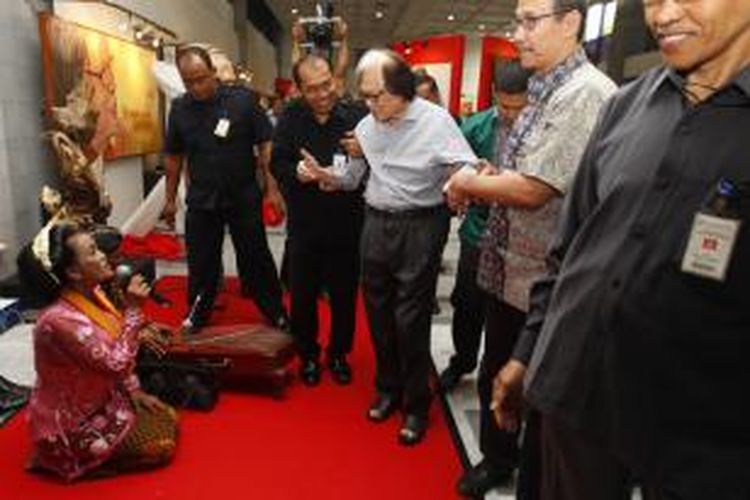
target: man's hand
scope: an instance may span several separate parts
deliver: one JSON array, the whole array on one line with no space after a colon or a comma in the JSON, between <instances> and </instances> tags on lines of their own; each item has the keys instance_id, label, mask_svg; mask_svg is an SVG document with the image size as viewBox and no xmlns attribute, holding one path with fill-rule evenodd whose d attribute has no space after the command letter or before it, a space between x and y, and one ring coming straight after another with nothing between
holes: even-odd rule
<instances>
[{"instance_id":1,"label":"man's hand","mask_svg":"<svg viewBox=\"0 0 750 500\"><path fill-rule=\"evenodd\" d=\"M492 164L488 161L484 159L480 159L478 163L477 169L477 173L481 176L492 175L497 175L500 173L500 169Z\"/></svg>"},{"instance_id":2,"label":"man's hand","mask_svg":"<svg viewBox=\"0 0 750 500\"><path fill-rule=\"evenodd\" d=\"M148 346L157 356L162 357L165 355L170 343L169 331L165 329L162 329L153 324L149 324L138 333L139 344Z\"/></svg>"},{"instance_id":3,"label":"man's hand","mask_svg":"<svg viewBox=\"0 0 750 500\"><path fill-rule=\"evenodd\" d=\"M517 360L511 359L498 373L493 382L493 393L490 408L493 412L497 424L500 429L510 432L514 432L518 430L520 426L523 401L523 382L526 371L526 366Z\"/></svg>"},{"instance_id":4,"label":"man's hand","mask_svg":"<svg viewBox=\"0 0 750 500\"><path fill-rule=\"evenodd\" d=\"M313 155L309 153L306 149L303 148L299 151L303 159L298 167L298 176L308 180L302 182L311 182L313 181L317 182L330 180L325 169L321 167L319 163Z\"/></svg>"},{"instance_id":5,"label":"man's hand","mask_svg":"<svg viewBox=\"0 0 750 500\"><path fill-rule=\"evenodd\" d=\"M286 208L284 200L276 181L271 175L266 180L266 189L264 197L265 201L270 204L281 220L286 216Z\"/></svg>"},{"instance_id":6,"label":"man's hand","mask_svg":"<svg viewBox=\"0 0 750 500\"><path fill-rule=\"evenodd\" d=\"M338 41L346 39L348 35L348 26L346 22L341 18L337 17L338 18L334 18L334 27L333 40Z\"/></svg>"},{"instance_id":7,"label":"man's hand","mask_svg":"<svg viewBox=\"0 0 750 500\"><path fill-rule=\"evenodd\" d=\"M147 393L139 389L130 394L134 404L150 412L166 411L170 408L164 403L154 396Z\"/></svg>"},{"instance_id":8,"label":"man's hand","mask_svg":"<svg viewBox=\"0 0 750 500\"><path fill-rule=\"evenodd\" d=\"M318 186L321 191L328 192L334 192L339 190L339 188L334 184L330 182L324 180L320 180L322 181L319 181Z\"/></svg>"},{"instance_id":9,"label":"man's hand","mask_svg":"<svg viewBox=\"0 0 750 500\"><path fill-rule=\"evenodd\" d=\"M175 227L175 221L177 210L177 205L175 200L167 200L162 211L161 217L172 231Z\"/></svg>"},{"instance_id":10,"label":"man's hand","mask_svg":"<svg viewBox=\"0 0 750 500\"><path fill-rule=\"evenodd\" d=\"M448 205L455 211L460 214L464 213L467 208L471 198L469 190L470 183L477 174L476 170L470 167L464 167L452 174L444 186L443 191L447 199Z\"/></svg>"},{"instance_id":11,"label":"man's hand","mask_svg":"<svg viewBox=\"0 0 750 500\"><path fill-rule=\"evenodd\" d=\"M354 131L349 131L344 134L344 138L340 140L340 144L351 158L359 158L363 156L363 151L357 139L354 134Z\"/></svg>"},{"instance_id":12,"label":"man's hand","mask_svg":"<svg viewBox=\"0 0 750 500\"><path fill-rule=\"evenodd\" d=\"M297 178L300 182L305 184L315 182L317 181L314 175L307 166L304 161L300 161L297 166L296 172Z\"/></svg>"}]
</instances>

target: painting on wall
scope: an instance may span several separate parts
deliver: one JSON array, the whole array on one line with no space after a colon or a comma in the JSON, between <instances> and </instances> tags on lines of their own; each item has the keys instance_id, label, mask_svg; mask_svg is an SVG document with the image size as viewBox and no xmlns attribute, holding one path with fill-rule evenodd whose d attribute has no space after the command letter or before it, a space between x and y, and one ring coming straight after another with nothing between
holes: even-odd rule
<instances>
[{"instance_id":1,"label":"painting on wall","mask_svg":"<svg viewBox=\"0 0 750 500\"><path fill-rule=\"evenodd\" d=\"M46 110L58 127L75 131L77 142L83 145L84 150L109 159L157 152L161 149L162 131L157 83L152 75L152 68L156 60L156 52L107 34L65 21L50 15L41 15L40 28L44 66Z\"/></svg>"}]
</instances>

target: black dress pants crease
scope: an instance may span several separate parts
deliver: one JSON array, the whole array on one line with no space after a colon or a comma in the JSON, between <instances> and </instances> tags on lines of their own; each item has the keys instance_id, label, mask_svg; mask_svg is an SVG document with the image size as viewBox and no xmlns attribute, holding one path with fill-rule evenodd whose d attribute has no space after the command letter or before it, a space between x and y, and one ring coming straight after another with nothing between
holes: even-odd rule
<instances>
[{"instance_id":1,"label":"black dress pants crease","mask_svg":"<svg viewBox=\"0 0 750 500\"><path fill-rule=\"evenodd\" d=\"M331 333L327 349L328 358L344 356L351 352L355 327L356 304L359 275L359 253L356 242L342 245L333 245L294 238L289 247L289 266L292 298L291 309L291 331L296 340L300 356L304 359L314 359L319 357L321 350L318 340L318 298L324 285L329 295L331 315Z\"/></svg>"},{"instance_id":2,"label":"black dress pants crease","mask_svg":"<svg viewBox=\"0 0 750 500\"><path fill-rule=\"evenodd\" d=\"M426 417L431 399L429 380L431 365L430 343L431 317L439 270L442 245L449 229L450 218L447 209L441 207L433 209L416 211L407 214L387 214L368 209L361 240L361 246L364 296L376 358L375 386L379 392L401 398L405 413Z\"/></svg>"},{"instance_id":3,"label":"black dress pants crease","mask_svg":"<svg viewBox=\"0 0 750 500\"><path fill-rule=\"evenodd\" d=\"M543 415L541 419L541 500L630 500L629 475L624 467L610 454L581 438L579 434L558 421Z\"/></svg>"},{"instance_id":4,"label":"black dress pants crease","mask_svg":"<svg viewBox=\"0 0 750 500\"><path fill-rule=\"evenodd\" d=\"M494 378L498 372L509 360L520 332L525 323L526 314L493 296L488 296L486 314L486 322L484 352L480 367L478 382L478 390L480 402L480 449L485 459L496 468L517 466L519 459L518 432L507 432L498 428L490 408Z\"/></svg>"},{"instance_id":5,"label":"black dress pants crease","mask_svg":"<svg viewBox=\"0 0 750 500\"><path fill-rule=\"evenodd\" d=\"M225 228L228 227L236 255L238 272L243 291L248 291L253 297L260 310L269 321L274 324L285 315L282 300L281 288L272 255L269 249L265 230L261 217L260 193L247 199L235 202L229 206L213 209L202 209L189 207L186 216L186 240L188 267L188 298L190 307L194 307L199 318L206 320L210 314L217 294L222 265L222 250ZM199 305L193 306L200 295Z\"/></svg>"},{"instance_id":6,"label":"black dress pants crease","mask_svg":"<svg viewBox=\"0 0 750 500\"><path fill-rule=\"evenodd\" d=\"M725 442L715 443L691 440L685 443L671 436L670 450L675 452L665 461L658 462L660 467L670 464L671 472L642 472L649 477L635 477L632 465L625 463L607 448L592 440L585 434L548 415L541 415L541 500L630 500L634 483L639 483L643 500L702 500L708 498L720 500L745 500L750 498L750 483L747 479L746 466L741 447L733 443L727 447Z\"/></svg>"},{"instance_id":7,"label":"black dress pants crease","mask_svg":"<svg viewBox=\"0 0 750 500\"><path fill-rule=\"evenodd\" d=\"M450 365L462 373L468 373L474 370L477 364L478 352L485 321L485 315L487 295L477 284L477 270L481 251L478 247L461 241L455 283L450 299L454 310L452 321L452 338L455 352L449 361Z\"/></svg>"}]
</instances>

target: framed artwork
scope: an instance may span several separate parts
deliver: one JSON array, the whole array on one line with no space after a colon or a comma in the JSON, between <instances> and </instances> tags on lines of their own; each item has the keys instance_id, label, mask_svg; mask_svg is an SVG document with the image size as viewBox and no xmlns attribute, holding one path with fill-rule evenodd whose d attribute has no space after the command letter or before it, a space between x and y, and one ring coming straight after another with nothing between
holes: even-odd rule
<instances>
[{"instance_id":1,"label":"framed artwork","mask_svg":"<svg viewBox=\"0 0 750 500\"><path fill-rule=\"evenodd\" d=\"M109 159L160 152L162 141L162 127L157 83L152 75L152 68L156 60L156 52L104 33L65 21L48 14L42 14L39 19L43 57L46 112L56 125L77 140L85 151L92 151Z\"/></svg>"}]
</instances>

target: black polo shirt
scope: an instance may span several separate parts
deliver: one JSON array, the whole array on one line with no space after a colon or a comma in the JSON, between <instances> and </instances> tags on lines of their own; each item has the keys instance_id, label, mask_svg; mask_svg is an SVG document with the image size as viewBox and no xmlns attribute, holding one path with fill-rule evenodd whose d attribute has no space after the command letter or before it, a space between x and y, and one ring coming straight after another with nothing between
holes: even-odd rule
<instances>
[{"instance_id":1,"label":"black polo shirt","mask_svg":"<svg viewBox=\"0 0 750 500\"><path fill-rule=\"evenodd\" d=\"M346 132L352 131L368 111L362 105L339 101L334 107L328 120L322 124L317 122L310 108L300 99L289 104L280 117L275 132L273 144L272 167L275 176L281 185L288 203L288 228L295 239L302 240L326 241L349 245L357 243L364 205L361 189L350 192L345 191L329 192L321 191L315 183L307 184L299 182L296 171L298 163L302 158L299 149L304 148L312 154L322 166L332 165L334 153L345 154L339 144Z\"/></svg>"},{"instance_id":2,"label":"black polo shirt","mask_svg":"<svg viewBox=\"0 0 750 500\"><path fill-rule=\"evenodd\" d=\"M527 396L533 405L604 444L631 467L644 469L691 494L707 492L696 497L729 498L719 491L750 492L750 404L747 397L750 384L750 67L731 84L699 105L690 105L683 95L683 78L667 69L653 70L615 95L605 106L578 171L549 256L550 273L533 287L527 326L517 346L515 358L529 362ZM724 283L686 273L680 269L695 214L703 208L721 177L740 187L742 224Z\"/></svg>"},{"instance_id":3,"label":"black polo shirt","mask_svg":"<svg viewBox=\"0 0 750 500\"><path fill-rule=\"evenodd\" d=\"M206 101L198 101L186 94L174 100L170 111L164 153L171 155L181 155L186 156L190 181L187 196L188 205L194 208L211 209L232 204L245 197L249 191L257 191L254 146L271 140L272 126L251 92L246 88L220 85L213 99ZM227 137L221 138L214 134L218 121L224 117L231 122Z\"/></svg>"}]
</instances>

